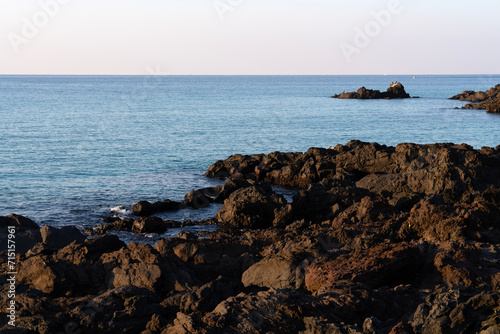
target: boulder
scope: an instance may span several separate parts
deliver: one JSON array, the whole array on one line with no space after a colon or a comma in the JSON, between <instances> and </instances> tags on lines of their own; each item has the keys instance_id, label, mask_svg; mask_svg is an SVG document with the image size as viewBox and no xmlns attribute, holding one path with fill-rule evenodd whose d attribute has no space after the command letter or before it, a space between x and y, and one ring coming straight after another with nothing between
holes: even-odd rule
<instances>
[{"instance_id":1,"label":"boulder","mask_svg":"<svg viewBox=\"0 0 500 334\"><path fill-rule=\"evenodd\" d=\"M154 209L152 203L151 203L147 201L140 201L132 206L131 210L135 215L140 216L146 216L150 215L154 213Z\"/></svg>"},{"instance_id":2,"label":"boulder","mask_svg":"<svg viewBox=\"0 0 500 334\"><path fill-rule=\"evenodd\" d=\"M66 295L88 293L96 292L103 288L105 280L105 271L99 259L103 254L112 252L124 246L124 243L118 239L118 237L109 235L86 240L80 243L74 242L52 254L48 255L41 254L32 256L24 260L19 262L19 266L17 278L19 282L25 284L46 294L55 295Z\"/></svg>"},{"instance_id":3,"label":"boulder","mask_svg":"<svg viewBox=\"0 0 500 334\"><path fill-rule=\"evenodd\" d=\"M167 224L160 218L155 216L149 216L147 217L142 217L135 220L132 227L133 232L140 233L158 233L160 234L166 232L167 228Z\"/></svg>"},{"instance_id":4,"label":"boulder","mask_svg":"<svg viewBox=\"0 0 500 334\"><path fill-rule=\"evenodd\" d=\"M224 204L215 217L221 224L230 225L235 227L258 228L264 228L272 226L275 216L275 210L280 208L287 204L284 197L275 193L269 186L253 186L238 190L232 193L229 198L224 201Z\"/></svg>"},{"instance_id":5,"label":"boulder","mask_svg":"<svg viewBox=\"0 0 500 334\"><path fill-rule=\"evenodd\" d=\"M212 187L204 188L196 190L193 190L186 194L184 200L184 204L191 208L195 209L207 207L211 203L215 202L222 190L222 186Z\"/></svg>"},{"instance_id":6,"label":"boulder","mask_svg":"<svg viewBox=\"0 0 500 334\"><path fill-rule=\"evenodd\" d=\"M176 237L185 240L196 240L197 238L197 236L193 233L189 231L182 231L178 233Z\"/></svg>"},{"instance_id":7,"label":"boulder","mask_svg":"<svg viewBox=\"0 0 500 334\"><path fill-rule=\"evenodd\" d=\"M225 182L215 201L219 203L223 203L232 193L239 189L249 187L255 184L255 183L249 180L237 180L229 179L225 181Z\"/></svg>"},{"instance_id":8,"label":"boulder","mask_svg":"<svg viewBox=\"0 0 500 334\"><path fill-rule=\"evenodd\" d=\"M356 326L342 324L338 324L324 320L319 317L305 317L304 320L305 330L298 333L301 334L314 334L333 333L337 334L338 333L361 334L366 332Z\"/></svg>"},{"instance_id":9,"label":"boulder","mask_svg":"<svg viewBox=\"0 0 500 334\"><path fill-rule=\"evenodd\" d=\"M427 297L424 303L420 304L413 315L411 324L415 332L420 333L478 333L484 331L485 333L498 331L498 317L495 310L499 307L499 295L496 293L484 292L473 295L465 291L461 291L456 289L439 289Z\"/></svg>"},{"instance_id":10,"label":"boulder","mask_svg":"<svg viewBox=\"0 0 500 334\"><path fill-rule=\"evenodd\" d=\"M390 87L387 89L385 98L393 99L404 98L410 98L410 95L405 92L404 86L399 82L395 82L397 83L391 83Z\"/></svg>"},{"instance_id":11,"label":"boulder","mask_svg":"<svg viewBox=\"0 0 500 334\"><path fill-rule=\"evenodd\" d=\"M4 217L5 216L0 216L0 227L3 229L9 226L14 226L16 229L16 231L22 231L30 229L39 229L39 227L35 222L30 219L20 215L12 214L11 215Z\"/></svg>"},{"instance_id":12,"label":"boulder","mask_svg":"<svg viewBox=\"0 0 500 334\"><path fill-rule=\"evenodd\" d=\"M121 219L116 217L113 221L106 224L99 225L92 228L91 233L94 234L104 234L109 231L132 231L134 222L136 220L129 218Z\"/></svg>"},{"instance_id":13,"label":"boulder","mask_svg":"<svg viewBox=\"0 0 500 334\"><path fill-rule=\"evenodd\" d=\"M86 239L85 235L81 233L79 229L73 226L66 226L59 229L52 227L46 225L40 229L41 237L41 241L45 247L53 250L57 250L66 246L70 244L75 241L78 243L82 242Z\"/></svg>"},{"instance_id":14,"label":"boulder","mask_svg":"<svg viewBox=\"0 0 500 334\"><path fill-rule=\"evenodd\" d=\"M42 240L40 232L38 228L30 228L26 229L21 227L18 231L16 228L15 237L16 246L15 249L16 253L23 254L28 252L41 242ZM7 249L8 232L7 228L1 228L0 235L0 242L5 245L5 252Z\"/></svg>"},{"instance_id":15,"label":"boulder","mask_svg":"<svg viewBox=\"0 0 500 334\"><path fill-rule=\"evenodd\" d=\"M271 289L267 291L263 291L255 293L242 293L228 298L216 306L211 312L201 315L195 313L189 314L179 312L171 327L167 328L163 333L200 333L204 332L223 333L227 332L244 333L264 333L275 332L278 327L281 333L298 333L303 327L302 318L306 312L303 308L313 301L307 296L300 296L294 291L288 292Z\"/></svg>"},{"instance_id":16,"label":"boulder","mask_svg":"<svg viewBox=\"0 0 500 334\"><path fill-rule=\"evenodd\" d=\"M160 263L160 259L156 251L150 245L141 245L131 242L128 246L116 251L112 253L104 254L101 259L108 271L108 275L109 285L115 288L123 286L132 285L137 287L149 289L153 291L158 286L161 275Z\"/></svg>"},{"instance_id":17,"label":"boulder","mask_svg":"<svg viewBox=\"0 0 500 334\"><path fill-rule=\"evenodd\" d=\"M305 267L295 263L290 259L282 258L284 257L272 256L274 257L265 258L253 265L244 272L242 276L242 283L246 286L256 285L256 286L273 288L278 289L298 289L304 286Z\"/></svg>"},{"instance_id":18,"label":"boulder","mask_svg":"<svg viewBox=\"0 0 500 334\"><path fill-rule=\"evenodd\" d=\"M215 280L205 284L199 288L191 292L184 295L181 300L180 309L181 311L186 313L197 312L210 312L220 303L231 296L238 294L241 289L241 283L235 280L231 280L220 276Z\"/></svg>"},{"instance_id":19,"label":"boulder","mask_svg":"<svg viewBox=\"0 0 500 334\"><path fill-rule=\"evenodd\" d=\"M305 283L308 290L314 292L331 283L340 280L349 280L361 282L371 287L388 286L395 286L400 284L412 282L418 275L432 269L426 267L428 261L423 255L418 247L414 245L402 243L394 245L384 245L376 246L366 250L353 252L340 256L334 259L316 259L312 264L308 266L305 277Z\"/></svg>"},{"instance_id":20,"label":"boulder","mask_svg":"<svg viewBox=\"0 0 500 334\"><path fill-rule=\"evenodd\" d=\"M174 253L182 260L186 262L193 259L199 248L199 247L196 243L186 242L187 243L183 243L179 244L173 248Z\"/></svg>"},{"instance_id":21,"label":"boulder","mask_svg":"<svg viewBox=\"0 0 500 334\"><path fill-rule=\"evenodd\" d=\"M61 278L48 262L47 264L46 258L39 256L28 258L20 264L18 271L17 279L21 282L44 293L49 294L55 291L59 282L61 282Z\"/></svg>"},{"instance_id":22,"label":"boulder","mask_svg":"<svg viewBox=\"0 0 500 334\"><path fill-rule=\"evenodd\" d=\"M167 199L167 200L151 203L147 201L141 201L137 203L132 206L131 210L136 216L140 216L142 217L152 215L159 212L170 211L174 211L178 210L182 207L182 203L173 201Z\"/></svg>"},{"instance_id":23,"label":"boulder","mask_svg":"<svg viewBox=\"0 0 500 334\"><path fill-rule=\"evenodd\" d=\"M88 296L76 300L71 304L67 306L70 309L71 319L76 326L72 327L66 326L66 330L61 332L66 333L70 332L95 333L139 333L145 329L154 315L164 313L164 309L160 304L161 299L158 295L145 288L140 288L130 285L126 285L106 291L96 296Z\"/></svg>"}]
</instances>

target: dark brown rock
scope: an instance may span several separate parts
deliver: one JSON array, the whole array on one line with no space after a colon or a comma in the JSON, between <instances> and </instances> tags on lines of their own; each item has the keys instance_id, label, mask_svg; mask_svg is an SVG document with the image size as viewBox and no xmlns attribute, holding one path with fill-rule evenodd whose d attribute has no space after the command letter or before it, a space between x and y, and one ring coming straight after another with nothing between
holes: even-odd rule
<instances>
[{"instance_id":1,"label":"dark brown rock","mask_svg":"<svg viewBox=\"0 0 500 334\"><path fill-rule=\"evenodd\" d=\"M189 193L185 195L184 202L188 207L195 209L207 207L211 203L215 202L222 190L222 186L215 186L217 187L212 187L195 190L190 191Z\"/></svg>"},{"instance_id":2,"label":"dark brown rock","mask_svg":"<svg viewBox=\"0 0 500 334\"><path fill-rule=\"evenodd\" d=\"M275 216L275 210L283 207L286 203L284 197L273 192L270 187L258 186L253 186L238 190L232 193L229 198L225 200L224 204L215 217L220 223L238 227L261 228L272 226Z\"/></svg>"},{"instance_id":3,"label":"dark brown rock","mask_svg":"<svg viewBox=\"0 0 500 334\"><path fill-rule=\"evenodd\" d=\"M17 277L18 281L42 292L46 294L62 295L76 293L95 292L104 287L105 278L105 271L103 266L98 262L101 255L114 251L124 246L124 243L115 236L110 235L86 240L82 243L74 242L51 255L36 255L19 262L18 276Z\"/></svg>"},{"instance_id":4,"label":"dark brown rock","mask_svg":"<svg viewBox=\"0 0 500 334\"><path fill-rule=\"evenodd\" d=\"M4 217L5 216L0 216L0 227L3 229L7 227L8 226L13 226L17 229L15 230L21 231L29 229L39 229L39 226L29 218L21 216L22 215L11 214L11 215Z\"/></svg>"},{"instance_id":5,"label":"dark brown rock","mask_svg":"<svg viewBox=\"0 0 500 334\"><path fill-rule=\"evenodd\" d=\"M182 312L189 313L198 311L205 312L211 312L219 303L232 296L237 294L241 289L241 283L237 281L228 279L221 276L215 280L206 284L183 296L181 300L180 309Z\"/></svg>"},{"instance_id":6,"label":"dark brown rock","mask_svg":"<svg viewBox=\"0 0 500 334\"><path fill-rule=\"evenodd\" d=\"M93 227L92 232L92 233L97 234L104 234L109 231L132 231L134 220L135 219L127 218L123 219L123 220L119 218L115 218L113 221L107 224L104 224Z\"/></svg>"},{"instance_id":7,"label":"dark brown rock","mask_svg":"<svg viewBox=\"0 0 500 334\"><path fill-rule=\"evenodd\" d=\"M167 211L174 211L178 210L182 208L182 203L173 201L167 199L167 200L151 203L147 201L141 201L137 203L132 206L131 211L137 216L142 216L140 217L152 215L156 213Z\"/></svg>"},{"instance_id":8,"label":"dark brown rock","mask_svg":"<svg viewBox=\"0 0 500 334\"><path fill-rule=\"evenodd\" d=\"M467 101L474 102L466 105L461 109L484 109L488 112L493 113L500 113L500 84L499 84L485 92L479 91L478 92L472 91L465 91L450 98L454 100Z\"/></svg>"},{"instance_id":9,"label":"dark brown rock","mask_svg":"<svg viewBox=\"0 0 500 334\"><path fill-rule=\"evenodd\" d=\"M495 169L500 157L499 150L475 150L466 145L442 144L427 145L403 144L392 147L356 141L352 141L344 146L338 146L334 149L311 149L302 154L291 153L288 164L284 165L273 160L274 155L265 156L261 161L280 169L271 169L263 179L267 182L287 186L306 188L311 184L328 180L339 182L344 186L356 181L358 186L376 192L387 192L402 197L412 197L421 193L442 195L447 200L454 202L466 194L483 191L491 185L499 186L500 178ZM229 174L243 172L239 166L244 157L240 157L237 164L232 158L222 162ZM256 177L251 171L247 176L252 179Z\"/></svg>"},{"instance_id":10,"label":"dark brown rock","mask_svg":"<svg viewBox=\"0 0 500 334\"><path fill-rule=\"evenodd\" d=\"M149 216L147 217L142 217L135 220L132 227L132 230L137 233L160 233L158 234L164 233L167 229L167 225L161 218L153 216Z\"/></svg>"},{"instance_id":11,"label":"dark brown rock","mask_svg":"<svg viewBox=\"0 0 500 334\"><path fill-rule=\"evenodd\" d=\"M393 286L404 283L411 282L423 269L424 264L422 254L417 246L406 244L378 246L364 251L354 252L344 255L332 260L322 260L318 259L309 266L305 278L305 283L308 290L312 292L319 290L323 286L332 282L345 279L362 282L370 286L374 287L386 285Z\"/></svg>"},{"instance_id":12,"label":"dark brown rock","mask_svg":"<svg viewBox=\"0 0 500 334\"><path fill-rule=\"evenodd\" d=\"M497 317L494 310L498 307L499 295L495 293L480 293L476 295L472 295L468 292L455 289L446 290L442 288L427 297L425 303L420 304L413 316L412 326L417 333L445 333L449 332L458 333L478 333L482 330L490 330L499 327L492 320Z\"/></svg>"},{"instance_id":13,"label":"dark brown rock","mask_svg":"<svg viewBox=\"0 0 500 334\"><path fill-rule=\"evenodd\" d=\"M378 90L367 89L364 87L359 88L356 92L345 92L332 96L333 98L346 99L391 99L410 98L410 95L406 93L404 87L401 83L397 82L396 83L392 83L385 93Z\"/></svg>"},{"instance_id":14,"label":"dark brown rock","mask_svg":"<svg viewBox=\"0 0 500 334\"><path fill-rule=\"evenodd\" d=\"M57 250L66 246L70 244L75 241L78 243L83 242L87 237L79 231L77 227L71 226L66 226L59 229L49 226L45 226L40 229L41 237L41 242L51 249Z\"/></svg>"},{"instance_id":15,"label":"dark brown rock","mask_svg":"<svg viewBox=\"0 0 500 334\"><path fill-rule=\"evenodd\" d=\"M352 141L329 149L312 148L303 153L274 153L249 156L236 155L212 165L207 175L228 177L214 201L225 201L217 219L226 225L212 232L197 232L198 239L188 234L158 241L154 247L132 243L127 245L110 235L72 243L61 249L45 249L39 229L29 228L18 233L32 233L20 240L39 243L24 255L18 254L17 292L19 328L42 333L77 332L96 333L310 333L495 333L499 329L500 253L500 147L476 150L465 144L439 144L429 145L401 144L395 147ZM195 223L166 221L151 216L135 220L107 219L102 231L121 228L143 232ZM288 203L272 189L269 183L296 187L292 203ZM0 294L0 304L7 305L7 294ZM0 256L0 265L5 268L5 258Z\"/></svg>"}]
</instances>

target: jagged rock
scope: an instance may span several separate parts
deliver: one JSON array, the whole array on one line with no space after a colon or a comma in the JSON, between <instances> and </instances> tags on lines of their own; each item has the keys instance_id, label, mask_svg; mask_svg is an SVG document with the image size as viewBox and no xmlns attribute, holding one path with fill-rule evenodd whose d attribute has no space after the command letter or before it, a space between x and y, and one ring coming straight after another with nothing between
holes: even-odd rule
<instances>
[{"instance_id":1,"label":"jagged rock","mask_svg":"<svg viewBox=\"0 0 500 334\"><path fill-rule=\"evenodd\" d=\"M182 208L182 203L173 201L167 199L167 200L155 202L156 203L151 203L147 201L141 201L137 203L132 206L131 211L137 216L143 216L141 217L152 215L159 212L170 211L174 211L178 210Z\"/></svg>"},{"instance_id":2,"label":"jagged rock","mask_svg":"<svg viewBox=\"0 0 500 334\"><path fill-rule=\"evenodd\" d=\"M0 241L5 247L0 252L7 250L8 236L9 234L8 227L15 227L14 235L16 244L16 253L25 253L41 241L41 236L39 230L39 226L29 218L14 214L5 217L0 215Z\"/></svg>"},{"instance_id":3,"label":"jagged rock","mask_svg":"<svg viewBox=\"0 0 500 334\"><path fill-rule=\"evenodd\" d=\"M332 96L333 98L346 99L389 99L410 98L410 95L406 93L404 87L401 83L397 82L396 83L392 83L385 93L378 90L367 89L364 87L359 88L356 92L345 92Z\"/></svg>"},{"instance_id":4,"label":"jagged rock","mask_svg":"<svg viewBox=\"0 0 500 334\"><path fill-rule=\"evenodd\" d=\"M161 218L153 216L149 216L147 217L143 217L139 218L134 221L132 226L132 230L137 233L159 233L159 234L163 233L168 229L167 225Z\"/></svg>"},{"instance_id":5,"label":"jagged rock","mask_svg":"<svg viewBox=\"0 0 500 334\"><path fill-rule=\"evenodd\" d=\"M315 317L306 317L304 320L304 324L307 329L298 333L301 334L340 334L344 333L355 334L361 334L364 332L356 326L351 326L343 324L337 324L322 320Z\"/></svg>"},{"instance_id":6,"label":"jagged rock","mask_svg":"<svg viewBox=\"0 0 500 334\"><path fill-rule=\"evenodd\" d=\"M400 144L395 147L352 141L329 149L312 148L304 153L274 153L249 156L235 155L210 167L208 175L229 177L214 201L225 201L217 220L228 225L211 232L197 232L198 239L187 233L158 241L154 247L132 243L126 245L113 235L74 242L61 249L45 249L39 229L35 227L16 232L16 240L39 243L25 254L17 253L18 266L16 303L19 329L41 333L75 332L88 333L321 333L497 333L500 322L500 246L500 147L476 150L467 145L443 144L426 145ZM107 219L98 229L149 231L183 224L152 217L143 217L137 220ZM289 203L273 191L269 183L296 187L293 202ZM0 304L7 305L7 294L0 294ZM0 266L6 268L5 257L0 257ZM50 234L42 238L49 242Z\"/></svg>"},{"instance_id":7,"label":"jagged rock","mask_svg":"<svg viewBox=\"0 0 500 334\"><path fill-rule=\"evenodd\" d=\"M197 238L197 236L191 232L187 231L182 231L177 234L177 238L183 239L186 240L196 240Z\"/></svg>"},{"instance_id":8,"label":"jagged rock","mask_svg":"<svg viewBox=\"0 0 500 334\"><path fill-rule=\"evenodd\" d=\"M500 113L500 84L499 84L485 92L479 91L478 92L472 91L465 91L450 98L454 100L467 101L474 102L466 105L461 109L484 109L488 112L493 113Z\"/></svg>"},{"instance_id":9,"label":"jagged rock","mask_svg":"<svg viewBox=\"0 0 500 334\"><path fill-rule=\"evenodd\" d=\"M188 207L196 209L201 208L207 207L211 203L215 202L224 187L218 186L214 187L210 187L191 191L185 195L184 202Z\"/></svg>"},{"instance_id":10,"label":"jagged rock","mask_svg":"<svg viewBox=\"0 0 500 334\"><path fill-rule=\"evenodd\" d=\"M496 314L500 306L499 301L499 295L495 293L480 293L472 296L466 291L451 289L447 291L444 289L440 289L427 297L425 303L420 304L413 316L412 326L417 333L445 333L449 332L458 333L478 333L483 330L486 331L498 330L498 317Z\"/></svg>"},{"instance_id":11,"label":"jagged rock","mask_svg":"<svg viewBox=\"0 0 500 334\"><path fill-rule=\"evenodd\" d=\"M312 292L318 291L321 287L334 281L347 279L364 283L371 287L386 286L395 286L403 283L410 282L420 273L425 273L425 261L418 247L408 244L401 244L376 246L366 250L342 255L335 259L327 260L316 259L307 269L305 277L305 284L308 290Z\"/></svg>"},{"instance_id":12,"label":"jagged rock","mask_svg":"<svg viewBox=\"0 0 500 334\"><path fill-rule=\"evenodd\" d=\"M225 181L224 185L215 200L217 202L222 203L234 192L242 188L246 188L251 186L255 184L255 182L252 182L248 180L237 180L229 179Z\"/></svg>"},{"instance_id":13,"label":"jagged rock","mask_svg":"<svg viewBox=\"0 0 500 334\"><path fill-rule=\"evenodd\" d=\"M127 285L112 289L97 296L92 296L79 299L75 301L71 311L72 320L78 325L75 329L80 329L85 333L97 332L108 333L138 333L146 328L152 317L151 315L164 313L163 309L159 304L161 300L159 296L146 289Z\"/></svg>"},{"instance_id":14,"label":"jagged rock","mask_svg":"<svg viewBox=\"0 0 500 334\"><path fill-rule=\"evenodd\" d=\"M174 253L182 260L186 262L193 259L199 248L197 244L193 243L182 243L173 248Z\"/></svg>"},{"instance_id":15,"label":"jagged rock","mask_svg":"<svg viewBox=\"0 0 500 334\"><path fill-rule=\"evenodd\" d=\"M238 190L232 193L229 198L225 200L224 204L215 217L220 223L238 227L261 228L272 226L275 216L275 210L280 208L286 204L284 197L273 192L270 187L258 186L253 186Z\"/></svg>"},{"instance_id":16,"label":"jagged rock","mask_svg":"<svg viewBox=\"0 0 500 334\"><path fill-rule=\"evenodd\" d=\"M86 240L82 243L78 243L74 242L51 255L37 255L19 262L19 266L17 278L19 282L23 283L46 294L52 294L63 295L67 293L77 293L97 291L103 288L105 274L104 267L99 262L100 255L115 251L125 245L115 236L110 235Z\"/></svg>"},{"instance_id":17,"label":"jagged rock","mask_svg":"<svg viewBox=\"0 0 500 334\"><path fill-rule=\"evenodd\" d=\"M278 257L270 257L261 260L252 266L243 273L242 279L242 283L246 286L254 285L264 287L270 287L278 289L294 289L302 287L304 283L304 269L299 265L295 264L292 260Z\"/></svg>"},{"instance_id":18,"label":"jagged rock","mask_svg":"<svg viewBox=\"0 0 500 334\"><path fill-rule=\"evenodd\" d=\"M134 222L136 220L129 218L121 219L116 217L113 221L107 224L104 224L93 227L92 232L98 234L104 234L109 231L132 231Z\"/></svg>"},{"instance_id":19,"label":"jagged rock","mask_svg":"<svg viewBox=\"0 0 500 334\"><path fill-rule=\"evenodd\" d=\"M77 227L71 226L66 226L59 229L49 226L45 226L40 229L41 237L41 242L50 248L57 250L66 246L75 241L79 243L79 242L83 242L87 237L79 231Z\"/></svg>"},{"instance_id":20,"label":"jagged rock","mask_svg":"<svg viewBox=\"0 0 500 334\"><path fill-rule=\"evenodd\" d=\"M11 214L11 215L4 217L5 216L0 216L0 226L3 229L9 226L15 226L17 231L21 231L29 229L39 229L39 226L29 218L21 216L22 215Z\"/></svg>"},{"instance_id":21,"label":"jagged rock","mask_svg":"<svg viewBox=\"0 0 500 334\"><path fill-rule=\"evenodd\" d=\"M164 333L196 333L225 332L248 333L265 333L279 329L281 333L297 333L303 326L301 315L303 313L298 305L299 303L303 305L311 301L307 296L301 297L292 291L289 295L284 291L272 290L248 294L242 293L227 299L221 303L211 312L201 316L195 314L187 315L184 313L178 313L173 325L165 330Z\"/></svg>"},{"instance_id":22,"label":"jagged rock","mask_svg":"<svg viewBox=\"0 0 500 334\"><path fill-rule=\"evenodd\" d=\"M215 280L204 285L192 292L184 295L182 298L180 308L182 312L189 313L198 311L205 312L211 312L218 304L231 296L236 295L241 289L241 284L240 282L224 278L221 276Z\"/></svg>"},{"instance_id":23,"label":"jagged rock","mask_svg":"<svg viewBox=\"0 0 500 334\"><path fill-rule=\"evenodd\" d=\"M454 202L469 194L485 191L491 184L499 188L500 178L495 169L500 160L500 148L492 149L476 150L466 145L442 144L423 145L411 144L402 144L392 147L356 141L352 141L345 145L340 145L332 149L311 149L304 153L294 153L287 155L288 160L275 161L276 155L270 154L262 158L259 164L266 163L269 169L266 175L259 177L267 182L285 186L306 188L311 184L326 180L341 182L342 186L355 185L380 193L387 192L399 197L411 197L422 193L440 195L450 202ZM237 160L233 157L219 162L207 172L208 177L214 174L212 169L223 170L230 175L238 173L250 178L256 179L254 171L244 167L255 162L254 156L239 156ZM346 172L349 176L346 180Z\"/></svg>"}]
</instances>

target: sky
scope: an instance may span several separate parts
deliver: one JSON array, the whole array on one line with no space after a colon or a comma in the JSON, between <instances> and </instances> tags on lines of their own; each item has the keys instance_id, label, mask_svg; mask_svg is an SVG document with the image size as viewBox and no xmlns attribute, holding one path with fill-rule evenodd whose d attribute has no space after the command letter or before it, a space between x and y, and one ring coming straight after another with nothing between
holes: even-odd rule
<instances>
[{"instance_id":1,"label":"sky","mask_svg":"<svg viewBox=\"0 0 500 334\"><path fill-rule=\"evenodd\" d=\"M150 74L179 75L334 75L359 74L500 74L500 44L497 39L500 32L500 0L463 1L397 0L131 0L0 0L0 74L61 74L146 75Z\"/></svg>"}]
</instances>

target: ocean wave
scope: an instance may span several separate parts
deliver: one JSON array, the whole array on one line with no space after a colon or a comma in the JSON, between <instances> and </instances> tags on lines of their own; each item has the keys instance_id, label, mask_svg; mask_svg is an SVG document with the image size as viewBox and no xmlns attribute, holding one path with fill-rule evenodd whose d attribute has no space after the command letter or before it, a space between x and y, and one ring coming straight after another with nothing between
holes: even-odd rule
<instances>
[{"instance_id":1,"label":"ocean wave","mask_svg":"<svg viewBox=\"0 0 500 334\"><path fill-rule=\"evenodd\" d=\"M132 211L128 210L125 206L121 205L113 207L111 207L109 211L113 216L121 217L125 217L129 216L133 214Z\"/></svg>"}]
</instances>

